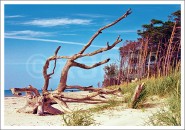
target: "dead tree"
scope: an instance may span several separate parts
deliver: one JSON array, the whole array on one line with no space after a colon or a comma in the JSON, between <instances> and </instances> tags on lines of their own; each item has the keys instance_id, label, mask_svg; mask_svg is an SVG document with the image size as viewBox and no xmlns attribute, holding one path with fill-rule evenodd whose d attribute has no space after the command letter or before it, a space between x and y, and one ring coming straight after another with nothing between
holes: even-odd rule
<instances>
[{"instance_id":1,"label":"dead tree","mask_svg":"<svg viewBox=\"0 0 185 130\"><path fill-rule=\"evenodd\" d=\"M99 103L106 102L109 100L105 98L101 98L103 93L104 95L111 94L112 94L120 96L120 89L111 90L103 88L94 88L91 86L87 87L77 86L71 86L67 85L68 72L71 67L78 67L84 69L91 69L99 66L106 63L110 60L109 58L103 61L101 61L90 66L84 65L86 64L78 63L76 60L83 57L93 56L100 53L107 51L111 49L123 40L118 36L117 38L111 46L107 41L107 46L90 53L84 53L88 47L90 47L92 43L102 32L104 30L112 26L113 26L125 18L130 14L131 14L131 9L130 9L128 10L127 10L125 14L124 14L113 22L101 28L96 32L82 49L78 53L73 55L74 56L58 56L57 54L61 47L59 46L56 50L54 54L54 56L52 56L47 59L43 68L43 72L44 82L42 94L39 93L38 90L30 85L26 88L13 88L11 89L13 94L18 94L16 93L24 92L29 93L26 95L27 103L24 108L20 109L19 112L23 112L36 113L39 115L43 115L45 113L54 114L59 114L69 112L71 112L66 102L76 102L95 103ZM55 73L56 63L58 59L67 59L66 63L61 73L61 76L60 81L56 90L52 92L48 91L49 81L52 75ZM78 89L82 91L91 91L87 95L83 95L79 96L72 95L72 96L64 92L65 89ZM50 61L54 61L54 65L53 69L51 73L48 73L48 69L50 64ZM63 109L62 111L57 109L53 107L52 106L53 103L57 103Z\"/></svg>"}]
</instances>

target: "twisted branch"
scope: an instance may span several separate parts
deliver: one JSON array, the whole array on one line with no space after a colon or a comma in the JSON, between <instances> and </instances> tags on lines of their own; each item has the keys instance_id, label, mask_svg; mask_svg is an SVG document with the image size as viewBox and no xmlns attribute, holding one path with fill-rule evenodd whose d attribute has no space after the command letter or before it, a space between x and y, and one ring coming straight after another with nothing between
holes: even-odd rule
<instances>
[{"instance_id":1,"label":"twisted branch","mask_svg":"<svg viewBox=\"0 0 185 130\"><path fill-rule=\"evenodd\" d=\"M128 11L127 9L127 12L119 18L113 22L101 28L93 35L89 41L83 48L79 53L79 54L83 54L85 50L89 47L97 36L101 33L102 33L102 31L114 25L120 21L125 18L130 14L132 13L130 8Z\"/></svg>"},{"instance_id":2,"label":"twisted branch","mask_svg":"<svg viewBox=\"0 0 185 130\"><path fill-rule=\"evenodd\" d=\"M109 62L110 58L109 58L105 60L97 63L93 65L89 66L88 66L84 64L79 63L74 61L72 65L76 67L79 67L85 69L91 69L106 63Z\"/></svg>"}]
</instances>

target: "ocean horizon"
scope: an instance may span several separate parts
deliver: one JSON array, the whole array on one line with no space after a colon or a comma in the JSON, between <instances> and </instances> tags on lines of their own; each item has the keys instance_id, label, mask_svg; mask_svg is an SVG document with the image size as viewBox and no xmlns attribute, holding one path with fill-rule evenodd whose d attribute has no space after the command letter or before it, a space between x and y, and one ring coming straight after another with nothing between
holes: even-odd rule
<instances>
[{"instance_id":1,"label":"ocean horizon","mask_svg":"<svg viewBox=\"0 0 185 130\"><path fill-rule=\"evenodd\" d=\"M4 97L14 97L14 95L12 94L11 90L4 90ZM76 92L81 90L75 89L67 89L63 92ZM24 93L23 91L21 96L25 96L25 91ZM42 90L38 90L40 94L41 92L42 94Z\"/></svg>"}]
</instances>

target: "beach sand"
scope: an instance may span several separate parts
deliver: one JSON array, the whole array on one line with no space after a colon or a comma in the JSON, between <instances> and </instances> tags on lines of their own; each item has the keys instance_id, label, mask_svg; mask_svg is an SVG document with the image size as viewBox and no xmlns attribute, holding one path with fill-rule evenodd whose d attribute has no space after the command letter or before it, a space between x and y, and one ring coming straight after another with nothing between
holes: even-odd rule
<instances>
[{"instance_id":1,"label":"beach sand","mask_svg":"<svg viewBox=\"0 0 185 130\"><path fill-rule=\"evenodd\" d=\"M17 110L25 105L25 97L5 97L4 102L4 126L62 126L63 122L62 117L61 115L52 115L38 116L35 114L20 113L16 112ZM119 106L112 109L106 110L104 110L100 112L96 112L93 116L95 121L95 125L106 126L142 126L147 125L146 123L148 119L148 117L159 110L159 107L156 106L143 109L126 109L124 105L123 106ZM68 103L69 107L73 110L81 109L85 110L92 107L95 107L97 104L74 103L73 103ZM57 104L53 107L60 108Z\"/></svg>"}]
</instances>

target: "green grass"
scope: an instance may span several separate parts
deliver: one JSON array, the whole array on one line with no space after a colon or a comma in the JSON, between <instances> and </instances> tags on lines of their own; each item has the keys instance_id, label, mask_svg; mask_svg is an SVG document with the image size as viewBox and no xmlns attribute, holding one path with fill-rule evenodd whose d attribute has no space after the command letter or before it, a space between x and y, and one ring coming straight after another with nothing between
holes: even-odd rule
<instances>
[{"instance_id":1,"label":"green grass","mask_svg":"<svg viewBox=\"0 0 185 130\"><path fill-rule=\"evenodd\" d=\"M151 124L155 126L180 126L181 124L181 90L180 92L181 84L180 85L181 80L180 79L176 79L175 83L177 84L175 86L173 83L173 88L169 87L173 90L170 90L168 93L168 95L170 95L167 101L166 107L167 105L167 110L164 108L163 108L151 117L150 118L149 124Z\"/></svg>"},{"instance_id":2,"label":"green grass","mask_svg":"<svg viewBox=\"0 0 185 130\"><path fill-rule=\"evenodd\" d=\"M148 95L152 96L150 95L155 95L164 96L169 94L169 92L174 91L176 87L176 85L178 81L180 78L180 72L179 72L172 74L168 76L161 77L155 78L156 77L151 77L151 78L147 80L148 79L144 79L140 81L132 83L129 83L127 87L127 84L124 84L119 87L121 87L123 92L121 93L129 93L133 94L136 86L139 84L143 83L144 81L146 89L146 90L148 94Z\"/></svg>"},{"instance_id":3,"label":"green grass","mask_svg":"<svg viewBox=\"0 0 185 130\"><path fill-rule=\"evenodd\" d=\"M172 92L175 91L176 85L178 81L180 78L180 73L176 73L178 74L172 74L169 76L164 77L160 77L156 79L154 78L149 79L151 80L146 81L146 85L148 86L147 89L148 94L151 95L157 95L162 97L167 96Z\"/></svg>"},{"instance_id":4,"label":"green grass","mask_svg":"<svg viewBox=\"0 0 185 130\"><path fill-rule=\"evenodd\" d=\"M88 126L93 125L95 121L94 122L93 115L91 112L89 112L75 111L75 112L68 114L63 114L62 117L64 122L66 126Z\"/></svg>"},{"instance_id":5,"label":"green grass","mask_svg":"<svg viewBox=\"0 0 185 130\"><path fill-rule=\"evenodd\" d=\"M175 97L178 95L173 95L169 98L168 103L168 110L167 110L164 108L163 108L151 117L150 118L149 123L147 124L152 124L154 126L180 126L181 124L181 107L180 102L181 104L180 97L179 98Z\"/></svg>"},{"instance_id":6,"label":"green grass","mask_svg":"<svg viewBox=\"0 0 185 130\"><path fill-rule=\"evenodd\" d=\"M154 95L158 95L160 97L168 97L172 92L176 91L176 85L179 81L180 84L180 72L176 72L178 73L174 73L168 76L158 77L159 78L151 77L151 78L147 80L148 79L143 79L140 81L139 81L132 83L120 85L122 92L125 96L125 101L126 101L130 104L131 104L131 100L135 90L136 86L144 82L145 84L145 92L141 95L140 100L140 101L144 103L144 102L146 99L146 98ZM179 92L180 94L180 90L179 88Z\"/></svg>"}]
</instances>

